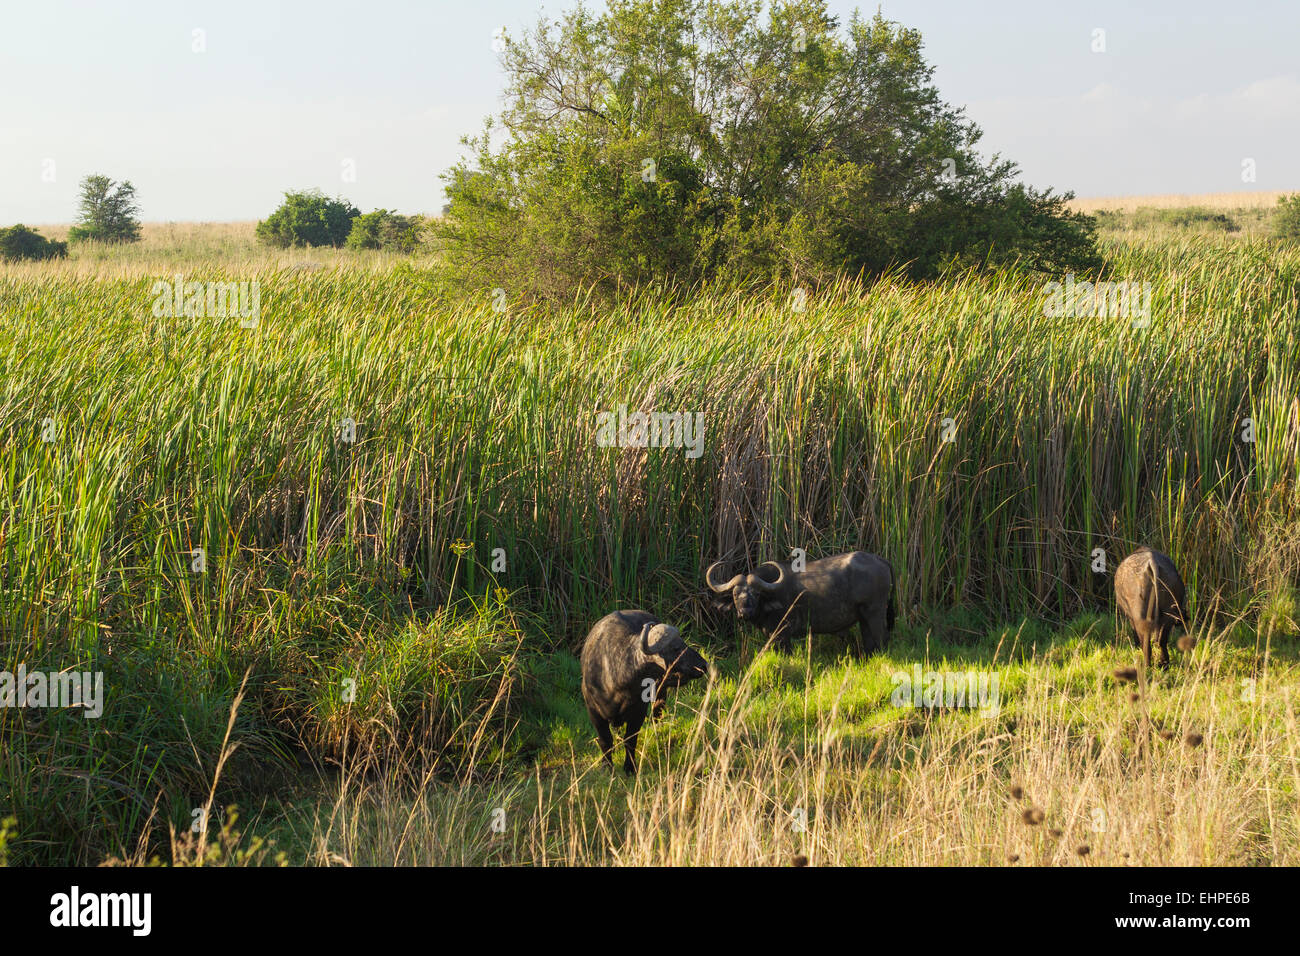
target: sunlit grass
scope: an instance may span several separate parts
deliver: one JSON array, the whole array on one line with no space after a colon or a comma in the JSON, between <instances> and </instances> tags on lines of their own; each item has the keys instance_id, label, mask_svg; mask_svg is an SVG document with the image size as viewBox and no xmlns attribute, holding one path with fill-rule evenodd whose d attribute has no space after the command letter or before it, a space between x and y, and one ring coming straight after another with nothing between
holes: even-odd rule
<instances>
[{"instance_id":1,"label":"sunlit grass","mask_svg":"<svg viewBox=\"0 0 1300 956\"><path fill-rule=\"evenodd\" d=\"M1300 671L1294 661L1256 672L1213 632L1176 669L1156 677L1144 692L1113 674L1134 656L1101 641L1054 658L1040 650L1007 667L1001 713L991 718L974 711L929 711L891 706L889 684L847 673L863 666L825 654L764 655L741 674L680 693L663 718L642 732L642 771L635 781L607 771L590 742L539 761L532 772L429 788L409 786L410 773L369 780L343 775L321 784L319 800L297 806L267 824L275 839L313 863L364 865L525 864L536 865L975 865L1295 865L1300 859L1300 767L1296 758L1294 694ZM813 672L814 683L771 686L773 668ZM856 693L871 699L863 714L854 715L850 698ZM875 659L865 669L883 672L906 664ZM1240 690L1251 673L1259 678L1250 696Z\"/></svg>"}]
</instances>

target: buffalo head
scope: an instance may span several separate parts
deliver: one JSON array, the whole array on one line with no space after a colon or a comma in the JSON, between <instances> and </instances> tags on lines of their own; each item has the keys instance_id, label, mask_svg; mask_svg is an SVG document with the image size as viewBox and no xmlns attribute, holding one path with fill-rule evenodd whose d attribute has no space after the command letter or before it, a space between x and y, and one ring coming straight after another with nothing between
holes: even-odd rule
<instances>
[{"instance_id":1,"label":"buffalo head","mask_svg":"<svg viewBox=\"0 0 1300 956\"><path fill-rule=\"evenodd\" d=\"M765 600L769 600L787 581L787 572L785 566L777 562L769 561L761 565L751 574L738 574L723 583L715 578L715 572L723 567L722 562L716 562L706 570L706 583L713 592L720 595L729 594L737 614L741 619L750 620L757 618Z\"/></svg>"},{"instance_id":2,"label":"buffalo head","mask_svg":"<svg viewBox=\"0 0 1300 956\"><path fill-rule=\"evenodd\" d=\"M665 672L662 682L666 686L675 687L708 674L708 664L701 655L686 645L676 627L662 623L653 624L645 623L640 634L640 648L644 655L660 663Z\"/></svg>"}]
</instances>

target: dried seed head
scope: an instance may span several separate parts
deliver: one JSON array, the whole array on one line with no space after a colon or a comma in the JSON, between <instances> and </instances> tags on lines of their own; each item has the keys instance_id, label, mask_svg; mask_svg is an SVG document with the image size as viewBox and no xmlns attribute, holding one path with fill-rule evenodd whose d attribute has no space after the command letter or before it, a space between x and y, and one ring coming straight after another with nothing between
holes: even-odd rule
<instances>
[{"instance_id":1,"label":"dried seed head","mask_svg":"<svg viewBox=\"0 0 1300 956\"><path fill-rule=\"evenodd\" d=\"M1023 821L1028 825L1033 826L1042 823L1045 818L1044 811L1037 807L1029 807L1024 810L1022 816Z\"/></svg>"},{"instance_id":2,"label":"dried seed head","mask_svg":"<svg viewBox=\"0 0 1300 956\"><path fill-rule=\"evenodd\" d=\"M806 867L808 864L808 859L806 855L802 854L796 854L792 860L792 865L795 867Z\"/></svg>"},{"instance_id":3,"label":"dried seed head","mask_svg":"<svg viewBox=\"0 0 1300 956\"><path fill-rule=\"evenodd\" d=\"M1086 856L1090 853L1090 849L1089 845L1085 844L1081 844L1076 848L1076 852L1080 857Z\"/></svg>"},{"instance_id":4,"label":"dried seed head","mask_svg":"<svg viewBox=\"0 0 1300 956\"><path fill-rule=\"evenodd\" d=\"M1009 790L1011 797L1016 800L1021 800L1024 796L1024 788L1018 784L1012 784Z\"/></svg>"},{"instance_id":5,"label":"dried seed head","mask_svg":"<svg viewBox=\"0 0 1300 956\"><path fill-rule=\"evenodd\" d=\"M1183 634L1178 640L1176 645L1180 651L1189 652L1196 646L1196 639L1188 634Z\"/></svg>"},{"instance_id":6,"label":"dried seed head","mask_svg":"<svg viewBox=\"0 0 1300 956\"><path fill-rule=\"evenodd\" d=\"M1159 734L1161 738L1167 741L1173 739L1175 735L1173 731L1168 729L1162 729Z\"/></svg>"},{"instance_id":7,"label":"dried seed head","mask_svg":"<svg viewBox=\"0 0 1300 956\"><path fill-rule=\"evenodd\" d=\"M1014 864L1020 860L1019 854L1012 853L1007 856L1007 862Z\"/></svg>"},{"instance_id":8,"label":"dried seed head","mask_svg":"<svg viewBox=\"0 0 1300 956\"><path fill-rule=\"evenodd\" d=\"M1193 748L1200 746L1203 741L1203 736L1199 733L1192 731L1193 732L1188 732L1184 739L1186 745Z\"/></svg>"},{"instance_id":9,"label":"dried seed head","mask_svg":"<svg viewBox=\"0 0 1300 956\"><path fill-rule=\"evenodd\" d=\"M1063 835L1063 831L1057 828L1053 827L1048 830L1049 835L1055 839L1059 839Z\"/></svg>"},{"instance_id":10,"label":"dried seed head","mask_svg":"<svg viewBox=\"0 0 1300 956\"><path fill-rule=\"evenodd\" d=\"M1137 672L1135 668L1129 667L1124 668L1117 668L1113 673L1114 677L1122 683L1137 681Z\"/></svg>"},{"instance_id":11,"label":"dried seed head","mask_svg":"<svg viewBox=\"0 0 1300 956\"><path fill-rule=\"evenodd\" d=\"M1129 695L1129 702L1134 703L1140 702L1141 698L1139 694L1135 692L1131 692Z\"/></svg>"}]
</instances>

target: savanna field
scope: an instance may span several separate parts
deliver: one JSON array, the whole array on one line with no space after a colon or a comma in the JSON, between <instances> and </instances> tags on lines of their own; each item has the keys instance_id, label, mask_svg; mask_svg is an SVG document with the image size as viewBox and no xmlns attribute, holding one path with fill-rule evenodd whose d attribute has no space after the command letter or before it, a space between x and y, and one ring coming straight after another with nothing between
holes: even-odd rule
<instances>
[{"instance_id":1,"label":"savanna field","mask_svg":"<svg viewBox=\"0 0 1300 956\"><path fill-rule=\"evenodd\" d=\"M1150 283L1150 319L1045 314L1044 278L1014 269L816 287L629 289L613 303L579 295L567 306L539 306L445 282L435 251L413 257L337 250L269 251L254 244L251 225L152 226L134 248L81 246L71 260L0 266L0 668L104 673L103 715L87 720L75 709L0 708L0 860L13 864L657 864L1300 865L1300 246L1269 237L1266 208L1114 204L1099 215L1107 279ZM886 653L858 659L842 639L820 636L784 654L712 606L703 570L721 557L742 570L800 548L811 558L859 548L885 556L896 570L898 622ZM579 692L577 651L591 623L613 609L642 607L677 625L717 668L714 680L685 686L641 735L642 773L632 780L604 768ZM1186 580L1193 624L1167 671L1145 669L1115 615L1110 570L1140 542L1168 552ZM703 449L599 447L595 413L620 407L703 413ZM916 668L998 675L998 711L894 706L895 673ZM155 282L259 282L258 320L155 315Z\"/></svg>"}]
</instances>

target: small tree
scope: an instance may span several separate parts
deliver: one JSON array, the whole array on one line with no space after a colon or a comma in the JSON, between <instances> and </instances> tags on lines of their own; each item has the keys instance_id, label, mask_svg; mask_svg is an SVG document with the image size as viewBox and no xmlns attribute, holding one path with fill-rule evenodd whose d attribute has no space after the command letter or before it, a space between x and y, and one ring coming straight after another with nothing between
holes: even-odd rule
<instances>
[{"instance_id":1,"label":"small tree","mask_svg":"<svg viewBox=\"0 0 1300 956\"><path fill-rule=\"evenodd\" d=\"M105 242L134 242L140 240L139 208L135 201L135 189L129 181L118 183L104 175L90 175L82 180L78 224L69 230L69 239L73 241L90 240Z\"/></svg>"},{"instance_id":2,"label":"small tree","mask_svg":"<svg viewBox=\"0 0 1300 956\"><path fill-rule=\"evenodd\" d=\"M25 260L38 260L67 257L67 243L48 239L37 232L19 224L6 229L0 229L0 258L10 261Z\"/></svg>"},{"instance_id":3,"label":"small tree","mask_svg":"<svg viewBox=\"0 0 1300 956\"><path fill-rule=\"evenodd\" d=\"M1273 233L1277 238L1287 240L1300 240L1300 193L1280 197L1273 216Z\"/></svg>"},{"instance_id":4,"label":"small tree","mask_svg":"<svg viewBox=\"0 0 1300 956\"><path fill-rule=\"evenodd\" d=\"M346 244L349 249L380 249L405 253L414 252L420 245L423 222L418 216L402 216L383 208L357 217L353 222Z\"/></svg>"},{"instance_id":5,"label":"small tree","mask_svg":"<svg viewBox=\"0 0 1300 956\"><path fill-rule=\"evenodd\" d=\"M293 246L342 246L346 241L352 228L352 222L361 212L349 202L342 199L329 199L318 190L286 191L284 202L268 218L256 226L256 235L260 242L283 248Z\"/></svg>"}]
</instances>

